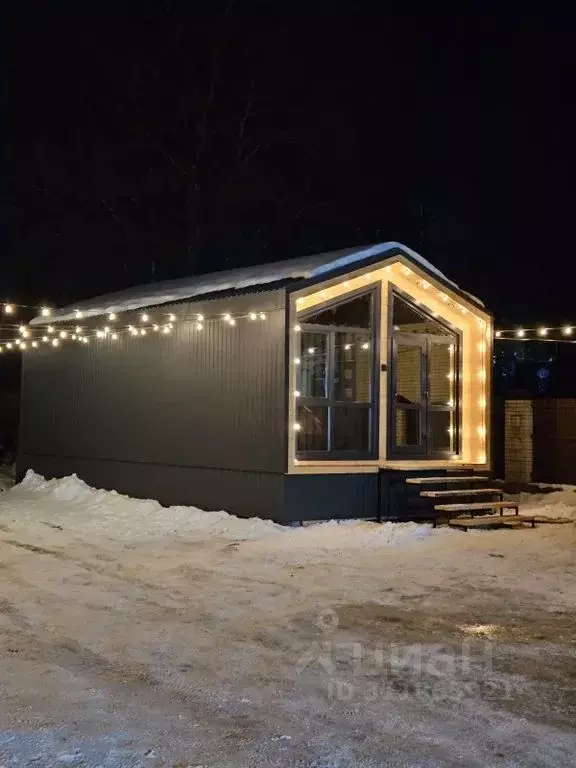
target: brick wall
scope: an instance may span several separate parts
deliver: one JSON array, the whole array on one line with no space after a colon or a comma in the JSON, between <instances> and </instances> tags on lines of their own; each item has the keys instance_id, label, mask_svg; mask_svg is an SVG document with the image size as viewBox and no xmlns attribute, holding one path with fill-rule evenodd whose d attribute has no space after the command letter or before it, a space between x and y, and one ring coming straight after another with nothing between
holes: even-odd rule
<instances>
[{"instance_id":1,"label":"brick wall","mask_svg":"<svg viewBox=\"0 0 576 768\"><path fill-rule=\"evenodd\" d=\"M505 444L504 448L505 454L505 478L507 482L527 483L532 480L533 468L533 401L529 400L507 400L505 404Z\"/></svg>"}]
</instances>

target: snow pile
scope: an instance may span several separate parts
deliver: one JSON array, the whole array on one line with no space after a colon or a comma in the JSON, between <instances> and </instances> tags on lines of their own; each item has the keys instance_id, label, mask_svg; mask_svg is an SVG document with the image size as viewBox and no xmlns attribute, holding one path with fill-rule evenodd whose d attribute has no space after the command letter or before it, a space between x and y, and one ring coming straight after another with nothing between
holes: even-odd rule
<instances>
[{"instance_id":1,"label":"snow pile","mask_svg":"<svg viewBox=\"0 0 576 768\"><path fill-rule=\"evenodd\" d=\"M133 498L111 491L94 489L75 475L47 480L30 469L21 483L5 493L0 500L0 512L9 513L21 520L41 520L80 532L107 535L116 539L132 539L139 540L161 536L219 537L239 541L273 539L282 548L309 548L331 550L360 549L411 545L431 535L455 535L450 531L433 529L428 525L409 523L380 524L357 520L329 521L296 528L283 526L268 520L257 518L239 518L224 511L205 511L194 507L180 506L164 507L154 500Z\"/></svg>"},{"instance_id":2,"label":"snow pile","mask_svg":"<svg viewBox=\"0 0 576 768\"><path fill-rule=\"evenodd\" d=\"M576 488L569 486L563 486L561 490L543 494L521 494L519 500L522 505L521 512L528 514L533 514L539 517L562 520L572 520L576 521Z\"/></svg>"}]
</instances>

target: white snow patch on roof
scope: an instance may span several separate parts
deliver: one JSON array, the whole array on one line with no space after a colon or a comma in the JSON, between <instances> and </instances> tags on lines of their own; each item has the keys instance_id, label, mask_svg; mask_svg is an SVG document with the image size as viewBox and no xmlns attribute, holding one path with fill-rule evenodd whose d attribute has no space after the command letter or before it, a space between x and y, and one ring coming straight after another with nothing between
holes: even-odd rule
<instances>
[{"instance_id":1,"label":"white snow patch on roof","mask_svg":"<svg viewBox=\"0 0 576 768\"><path fill-rule=\"evenodd\" d=\"M385 254L391 251L399 251L409 259L453 286L458 287L428 261L411 249L397 242L387 242L369 246L349 248L282 261L143 285L79 302L53 312L49 322L68 321L76 319L76 310L81 311L84 317L94 317L113 312L118 313L199 297L223 291L238 291L286 280L311 279L347 267L351 267L376 256ZM35 317L30 325L39 325L47 322L45 317Z\"/></svg>"}]
</instances>

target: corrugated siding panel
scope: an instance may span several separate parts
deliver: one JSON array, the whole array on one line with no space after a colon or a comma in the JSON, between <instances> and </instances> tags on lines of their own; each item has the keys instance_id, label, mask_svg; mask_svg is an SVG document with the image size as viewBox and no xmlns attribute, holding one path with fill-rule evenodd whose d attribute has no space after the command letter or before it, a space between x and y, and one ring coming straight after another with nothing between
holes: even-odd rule
<instances>
[{"instance_id":1,"label":"corrugated siding panel","mask_svg":"<svg viewBox=\"0 0 576 768\"><path fill-rule=\"evenodd\" d=\"M239 320L234 328L221 321L206 322L204 331L198 333L192 321L177 322L171 335L149 334L143 338L123 337L116 342L95 340L88 347L67 343L56 349L41 348L26 357L23 378L23 404L20 453L147 463L165 465L273 472L285 471L285 399L284 348L285 338L284 291L278 291L161 308L163 312L174 311L177 315L243 313L253 310L267 312L266 321ZM122 323L138 323L138 314L122 316Z\"/></svg>"},{"instance_id":2,"label":"corrugated siding panel","mask_svg":"<svg viewBox=\"0 0 576 768\"><path fill-rule=\"evenodd\" d=\"M378 474L294 474L285 476L285 503L284 512L281 522L287 523L295 521L358 518L375 518L378 514Z\"/></svg>"}]
</instances>

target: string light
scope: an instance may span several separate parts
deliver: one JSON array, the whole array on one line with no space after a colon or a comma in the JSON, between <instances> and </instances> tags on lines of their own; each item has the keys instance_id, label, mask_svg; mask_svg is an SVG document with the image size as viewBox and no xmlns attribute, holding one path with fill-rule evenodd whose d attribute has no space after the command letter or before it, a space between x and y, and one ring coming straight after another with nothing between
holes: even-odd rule
<instances>
[{"instance_id":1,"label":"string light","mask_svg":"<svg viewBox=\"0 0 576 768\"><path fill-rule=\"evenodd\" d=\"M7 349L11 349L13 348L13 344L10 342L9 341L6 345Z\"/></svg>"},{"instance_id":2,"label":"string light","mask_svg":"<svg viewBox=\"0 0 576 768\"><path fill-rule=\"evenodd\" d=\"M140 330L140 334L141 336L145 336L147 333L146 328L145 330L144 328Z\"/></svg>"},{"instance_id":3,"label":"string light","mask_svg":"<svg viewBox=\"0 0 576 768\"><path fill-rule=\"evenodd\" d=\"M227 313L227 314L224 315L224 321L229 322L232 320L231 315Z\"/></svg>"},{"instance_id":4,"label":"string light","mask_svg":"<svg viewBox=\"0 0 576 768\"><path fill-rule=\"evenodd\" d=\"M113 312L112 312L108 314L108 320L112 322L116 320L117 318L117 314Z\"/></svg>"},{"instance_id":5,"label":"string light","mask_svg":"<svg viewBox=\"0 0 576 768\"><path fill-rule=\"evenodd\" d=\"M163 331L164 334L167 334L171 332L171 328L168 326L164 326Z\"/></svg>"},{"instance_id":6,"label":"string light","mask_svg":"<svg viewBox=\"0 0 576 768\"><path fill-rule=\"evenodd\" d=\"M293 425L294 432L295 431L301 431L302 427L302 426L299 422L295 422Z\"/></svg>"},{"instance_id":7,"label":"string light","mask_svg":"<svg viewBox=\"0 0 576 768\"><path fill-rule=\"evenodd\" d=\"M38 347L38 343L36 341L32 341L32 347L36 348Z\"/></svg>"},{"instance_id":8,"label":"string light","mask_svg":"<svg viewBox=\"0 0 576 768\"><path fill-rule=\"evenodd\" d=\"M55 347L59 346L59 340L57 338L53 338L55 339L52 339L52 345Z\"/></svg>"},{"instance_id":9,"label":"string light","mask_svg":"<svg viewBox=\"0 0 576 768\"><path fill-rule=\"evenodd\" d=\"M197 322L196 325L196 327L198 331L202 331L204 327L203 323L201 322Z\"/></svg>"},{"instance_id":10,"label":"string light","mask_svg":"<svg viewBox=\"0 0 576 768\"><path fill-rule=\"evenodd\" d=\"M301 394L300 391L296 390L294 391L294 395L296 398L300 397Z\"/></svg>"},{"instance_id":11,"label":"string light","mask_svg":"<svg viewBox=\"0 0 576 768\"><path fill-rule=\"evenodd\" d=\"M21 350L25 350L27 347L27 346L26 342L21 342L20 344L20 348Z\"/></svg>"},{"instance_id":12,"label":"string light","mask_svg":"<svg viewBox=\"0 0 576 768\"><path fill-rule=\"evenodd\" d=\"M259 315L260 320L265 320L266 318L266 314L262 312Z\"/></svg>"},{"instance_id":13,"label":"string light","mask_svg":"<svg viewBox=\"0 0 576 768\"><path fill-rule=\"evenodd\" d=\"M300 332L301 330L301 326L298 324L297 323L294 327L294 331L296 332Z\"/></svg>"},{"instance_id":14,"label":"string light","mask_svg":"<svg viewBox=\"0 0 576 768\"><path fill-rule=\"evenodd\" d=\"M136 328L132 327L130 327L130 333L132 336L136 336L138 335L138 331Z\"/></svg>"},{"instance_id":15,"label":"string light","mask_svg":"<svg viewBox=\"0 0 576 768\"><path fill-rule=\"evenodd\" d=\"M563 328L563 331L562 331L564 335L572 335L573 331L573 329L571 326L567 326Z\"/></svg>"},{"instance_id":16,"label":"string light","mask_svg":"<svg viewBox=\"0 0 576 768\"><path fill-rule=\"evenodd\" d=\"M197 317L198 322L201 323L204 321L204 315L202 314L198 314Z\"/></svg>"},{"instance_id":17,"label":"string light","mask_svg":"<svg viewBox=\"0 0 576 768\"><path fill-rule=\"evenodd\" d=\"M233 318L231 318L229 322L229 323L231 326L235 326L236 324L236 320Z\"/></svg>"},{"instance_id":18,"label":"string light","mask_svg":"<svg viewBox=\"0 0 576 768\"><path fill-rule=\"evenodd\" d=\"M72 340L76 340L77 339L77 335L75 334L74 333L71 337Z\"/></svg>"},{"instance_id":19,"label":"string light","mask_svg":"<svg viewBox=\"0 0 576 768\"><path fill-rule=\"evenodd\" d=\"M104 336L104 332L101 330L97 330L96 334L97 338L103 338Z\"/></svg>"},{"instance_id":20,"label":"string light","mask_svg":"<svg viewBox=\"0 0 576 768\"><path fill-rule=\"evenodd\" d=\"M43 342L46 343L50 340L49 339L48 336L43 336L42 339Z\"/></svg>"},{"instance_id":21,"label":"string light","mask_svg":"<svg viewBox=\"0 0 576 768\"><path fill-rule=\"evenodd\" d=\"M300 365L301 361L301 358L299 357L295 357L294 360L295 365Z\"/></svg>"},{"instance_id":22,"label":"string light","mask_svg":"<svg viewBox=\"0 0 576 768\"><path fill-rule=\"evenodd\" d=\"M368 342L366 342L362 344L361 347L362 350L366 350L369 349L370 345Z\"/></svg>"},{"instance_id":23,"label":"string light","mask_svg":"<svg viewBox=\"0 0 576 768\"><path fill-rule=\"evenodd\" d=\"M169 316L169 320L170 322L174 322L176 321L176 317L175 314L170 314Z\"/></svg>"},{"instance_id":24,"label":"string light","mask_svg":"<svg viewBox=\"0 0 576 768\"><path fill-rule=\"evenodd\" d=\"M495 335L496 338L500 338L502 334L502 332L501 331L497 331L496 330Z\"/></svg>"},{"instance_id":25,"label":"string light","mask_svg":"<svg viewBox=\"0 0 576 768\"><path fill-rule=\"evenodd\" d=\"M118 339L118 334L115 332L111 334L111 339L115 341Z\"/></svg>"},{"instance_id":26,"label":"string light","mask_svg":"<svg viewBox=\"0 0 576 768\"><path fill-rule=\"evenodd\" d=\"M153 326L153 330L157 332L158 330L159 332L159 325L155 324Z\"/></svg>"},{"instance_id":27,"label":"string light","mask_svg":"<svg viewBox=\"0 0 576 768\"><path fill-rule=\"evenodd\" d=\"M47 328L47 332L50 334L54 333L55 330L53 326L48 326Z\"/></svg>"},{"instance_id":28,"label":"string light","mask_svg":"<svg viewBox=\"0 0 576 768\"><path fill-rule=\"evenodd\" d=\"M82 319L84 315L83 316L83 312L77 309L75 311L75 317L78 319Z\"/></svg>"},{"instance_id":29,"label":"string light","mask_svg":"<svg viewBox=\"0 0 576 768\"><path fill-rule=\"evenodd\" d=\"M250 312L249 316L250 320L254 321L257 320L258 314L254 312Z\"/></svg>"},{"instance_id":30,"label":"string light","mask_svg":"<svg viewBox=\"0 0 576 768\"><path fill-rule=\"evenodd\" d=\"M147 313L143 313L140 318L142 322L148 322L149 320L150 319L148 314Z\"/></svg>"},{"instance_id":31,"label":"string light","mask_svg":"<svg viewBox=\"0 0 576 768\"><path fill-rule=\"evenodd\" d=\"M106 334L110 333L111 330L109 326L105 326L104 329L104 333Z\"/></svg>"},{"instance_id":32,"label":"string light","mask_svg":"<svg viewBox=\"0 0 576 768\"><path fill-rule=\"evenodd\" d=\"M76 326L75 331L78 335L79 334L82 332L82 326Z\"/></svg>"},{"instance_id":33,"label":"string light","mask_svg":"<svg viewBox=\"0 0 576 768\"><path fill-rule=\"evenodd\" d=\"M14 314L14 306L11 304L5 304L4 307L4 312L7 314Z\"/></svg>"},{"instance_id":34,"label":"string light","mask_svg":"<svg viewBox=\"0 0 576 768\"><path fill-rule=\"evenodd\" d=\"M41 311L41 315L45 317L46 317L50 316L51 312L50 308L46 307L42 307Z\"/></svg>"},{"instance_id":35,"label":"string light","mask_svg":"<svg viewBox=\"0 0 576 768\"><path fill-rule=\"evenodd\" d=\"M516 334L518 338L522 338L525 336L525 332L524 329L518 329L516 332Z\"/></svg>"},{"instance_id":36,"label":"string light","mask_svg":"<svg viewBox=\"0 0 576 768\"><path fill-rule=\"evenodd\" d=\"M87 337L83 337L82 341L84 344L88 344L89 342L89 338Z\"/></svg>"},{"instance_id":37,"label":"string light","mask_svg":"<svg viewBox=\"0 0 576 768\"><path fill-rule=\"evenodd\" d=\"M542 337L543 337L547 336L548 332L548 329L543 327L538 330L538 335Z\"/></svg>"},{"instance_id":38,"label":"string light","mask_svg":"<svg viewBox=\"0 0 576 768\"><path fill-rule=\"evenodd\" d=\"M19 329L20 334L24 334L25 330L26 332L26 327L25 325L21 325L20 324Z\"/></svg>"},{"instance_id":39,"label":"string light","mask_svg":"<svg viewBox=\"0 0 576 768\"><path fill-rule=\"evenodd\" d=\"M64 339L68 336L67 331L64 330L60 332L60 338Z\"/></svg>"}]
</instances>

